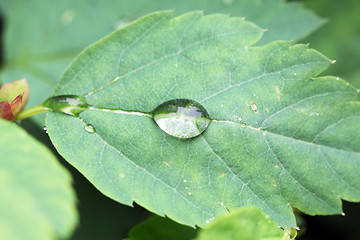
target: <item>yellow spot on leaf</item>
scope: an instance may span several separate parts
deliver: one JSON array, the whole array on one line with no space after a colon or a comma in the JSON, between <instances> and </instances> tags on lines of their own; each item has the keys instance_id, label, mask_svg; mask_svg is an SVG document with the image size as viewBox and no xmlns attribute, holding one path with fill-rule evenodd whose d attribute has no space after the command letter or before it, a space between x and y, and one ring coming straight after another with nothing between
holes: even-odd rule
<instances>
[{"instance_id":1,"label":"yellow spot on leaf","mask_svg":"<svg viewBox=\"0 0 360 240\"><path fill-rule=\"evenodd\" d=\"M222 172L220 173L220 177L222 177L228 174L225 174L227 173Z\"/></svg>"},{"instance_id":2,"label":"yellow spot on leaf","mask_svg":"<svg viewBox=\"0 0 360 240\"><path fill-rule=\"evenodd\" d=\"M277 98L279 102L280 100L280 90L277 84L275 88L277 94Z\"/></svg>"},{"instance_id":3,"label":"yellow spot on leaf","mask_svg":"<svg viewBox=\"0 0 360 240\"><path fill-rule=\"evenodd\" d=\"M251 102L251 106L252 110L256 113L258 113L257 107L255 103L253 102Z\"/></svg>"}]
</instances>

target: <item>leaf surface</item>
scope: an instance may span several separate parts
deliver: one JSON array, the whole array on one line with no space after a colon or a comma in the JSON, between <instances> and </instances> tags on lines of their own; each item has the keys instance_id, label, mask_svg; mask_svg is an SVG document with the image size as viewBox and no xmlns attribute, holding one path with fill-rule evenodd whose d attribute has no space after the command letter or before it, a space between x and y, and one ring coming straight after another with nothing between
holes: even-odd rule
<instances>
[{"instance_id":1,"label":"leaf surface","mask_svg":"<svg viewBox=\"0 0 360 240\"><path fill-rule=\"evenodd\" d=\"M48 149L31 137L17 126L4 120L0 120L0 130L1 134L0 143L0 227L0 239L13 240L24 239L35 240L64 238L70 235L77 222L77 214L75 206L75 195L72 189L70 176L59 164L54 156Z\"/></svg>"},{"instance_id":2,"label":"leaf surface","mask_svg":"<svg viewBox=\"0 0 360 240\"><path fill-rule=\"evenodd\" d=\"M324 21L297 3L287 3L283 0L274 0L256 1L248 0L234 1L186 0L182 1L172 0L165 1L159 0L132 0L130 4L127 0L79 0L75 1L69 0L50 2L46 0L36 0L32 1L22 0L6 0L1 2L5 17L5 64L1 72L0 81L7 82L26 77L29 81L31 96L28 107L40 104L52 93L56 83L66 67L75 56L83 49L90 44L116 29L121 27L141 16L152 11L175 9L177 14L193 10L203 10L207 13L213 13L217 12L230 13L235 16L245 17L265 28L269 29L262 41L265 43L275 39L294 40L302 38L322 25ZM37 121L42 124L41 118L36 116Z\"/></svg>"},{"instance_id":3,"label":"leaf surface","mask_svg":"<svg viewBox=\"0 0 360 240\"><path fill-rule=\"evenodd\" d=\"M92 107L82 112L79 118L56 112L49 113L46 124L52 141L60 153L106 195L122 203L131 205L133 201L160 215L165 215L183 224L204 226L209 219L230 210L249 205L260 208L282 227L292 227L296 225L290 205L310 214L341 214L341 198L351 201L360 201L360 175L359 92L343 80L332 77L313 78L328 67L331 61L305 45L292 45L288 42L278 41L262 46L252 47L261 37L263 30L248 21L223 15L210 15L205 17L199 12L189 13L173 19L171 12L159 12L144 17L123 29L117 31L85 50L73 63L65 73L56 88L55 95L67 94L82 95ZM149 116L143 113L150 112L163 102L180 98L187 98L201 103L213 120L203 134L193 139L185 140L172 137L163 132ZM86 124L90 124L96 129L94 133L86 132Z\"/></svg>"}]
</instances>

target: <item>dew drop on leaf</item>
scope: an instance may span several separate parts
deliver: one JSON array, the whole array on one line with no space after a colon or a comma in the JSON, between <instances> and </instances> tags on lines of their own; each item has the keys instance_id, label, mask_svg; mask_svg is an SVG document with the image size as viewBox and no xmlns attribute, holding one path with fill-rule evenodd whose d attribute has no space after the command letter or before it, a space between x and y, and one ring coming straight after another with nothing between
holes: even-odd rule
<instances>
[{"instance_id":1,"label":"dew drop on leaf","mask_svg":"<svg viewBox=\"0 0 360 240\"><path fill-rule=\"evenodd\" d=\"M85 130L90 133L95 133L95 129L93 125L89 124L85 125Z\"/></svg>"},{"instance_id":2,"label":"dew drop on leaf","mask_svg":"<svg viewBox=\"0 0 360 240\"><path fill-rule=\"evenodd\" d=\"M288 238L293 239L297 236L297 230L294 228L288 228L284 230L284 233Z\"/></svg>"},{"instance_id":3,"label":"dew drop on leaf","mask_svg":"<svg viewBox=\"0 0 360 240\"><path fill-rule=\"evenodd\" d=\"M200 104L192 100L186 99L174 99L160 104L152 113L154 120L161 129L168 134L175 137L185 139L196 137L205 131L211 121L208 113L204 107Z\"/></svg>"},{"instance_id":4,"label":"dew drop on leaf","mask_svg":"<svg viewBox=\"0 0 360 240\"><path fill-rule=\"evenodd\" d=\"M78 116L81 112L89 107L84 98L80 96L72 95L61 95L57 96L54 96L47 99L43 104L43 106L48 108L48 109L52 111L61 112L69 115Z\"/></svg>"}]
</instances>

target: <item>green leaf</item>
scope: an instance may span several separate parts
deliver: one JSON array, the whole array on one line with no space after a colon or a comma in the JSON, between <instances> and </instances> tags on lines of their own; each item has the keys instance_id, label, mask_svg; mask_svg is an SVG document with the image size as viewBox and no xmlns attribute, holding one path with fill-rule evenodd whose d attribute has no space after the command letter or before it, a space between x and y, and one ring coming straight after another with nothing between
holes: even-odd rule
<instances>
[{"instance_id":1,"label":"green leaf","mask_svg":"<svg viewBox=\"0 0 360 240\"><path fill-rule=\"evenodd\" d=\"M3 82L7 82L26 77L29 83L31 95L28 107L32 107L41 103L52 93L56 83L66 67L75 56L84 48L105 35L147 13L154 11L175 9L177 14L183 13L192 10L203 10L207 13L213 13L217 12L230 13L235 16L245 17L265 28L269 29L262 41L264 43L275 39L294 40L302 38L322 25L324 21L317 17L311 12L303 8L301 4L295 3L287 3L283 0L266 0L262 1L244 0L239 1L225 0L185 0L181 1L173 0L132 0L131 2L124 0L95 0L91 1L85 0L67 0L51 2L44 0L35 0L31 1L23 0L6 0L0 2L4 11L5 19L5 62L0 77ZM37 121L42 125L42 117L36 116Z\"/></svg>"},{"instance_id":2,"label":"green leaf","mask_svg":"<svg viewBox=\"0 0 360 240\"><path fill-rule=\"evenodd\" d=\"M252 206L248 206L223 215L213 221L204 229L199 229L197 240L210 240L214 239L233 240L258 240L262 239L273 240L290 239L288 235L290 231L296 236L296 229L287 229L283 232L273 221L260 210ZM169 219L156 216L154 216L137 225L129 231L129 237L125 240L160 240L164 239L181 240L187 240L194 239L195 235L197 232L195 229L178 224Z\"/></svg>"},{"instance_id":3,"label":"green leaf","mask_svg":"<svg viewBox=\"0 0 360 240\"><path fill-rule=\"evenodd\" d=\"M263 30L251 23L239 18L231 18L225 15L210 15L205 17L199 12L189 13L173 19L171 12L159 12L144 17L98 42L87 49L76 59L64 74L54 93L81 95L91 107L76 117L56 112L49 113L46 123L51 140L61 155L90 180L104 194L122 203L131 205L133 201L160 215L165 215L183 224L205 226L209 219L232 209L250 205L260 208L282 227L296 227L291 205L308 214L341 214L341 198L351 201L360 201L360 159L359 92L344 81L333 77L313 78L328 67L331 61L305 45L292 45L288 42L278 41L259 47L251 47L261 37ZM188 140L178 139L163 132L147 114L167 100L185 98L199 102L207 111L213 120L202 135ZM93 125L93 131L87 132L87 124Z\"/></svg>"},{"instance_id":4,"label":"green leaf","mask_svg":"<svg viewBox=\"0 0 360 240\"><path fill-rule=\"evenodd\" d=\"M194 238L196 234L196 229L192 228L176 223L167 218L157 216L153 216L148 219L132 228L129 233L129 237L125 240L160 240L164 239L179 240L189 240Z\"/></svg>"},{"instance_id":5,"label":"green leaf","mask_svg":"<svg viewBox=\"0 0 360 240\"><path fill-rule=\"evenodd\" d=\"M245 240L273 240L290 239L288 238L284 238L284 232L260 210L256 208L248 206L250 207L245 207L225 215L221 216L213 221L209 226L199 232L198 236L195 240L216 240L220 239L227 240L234 240L238 239Z\"/></svg>"},{"instance_id":6,"label":"green leaf","mask_svg":"<svg viewBox=\"0 0 360 240\"><path fill-rule=\"evenodd\" d=\"M31 137L23 130L17 126L4 120L0 120L0 130L1 134L0 143L0 227L0 239L12 240L23 239L33 240L48 239L55 239L68 237L71 233L75 226L77 221L77 213L75 207L75 195L72 189L70 176L62 166L60 166L53 154L44 146Z\"/></svg>"}]
</instances>

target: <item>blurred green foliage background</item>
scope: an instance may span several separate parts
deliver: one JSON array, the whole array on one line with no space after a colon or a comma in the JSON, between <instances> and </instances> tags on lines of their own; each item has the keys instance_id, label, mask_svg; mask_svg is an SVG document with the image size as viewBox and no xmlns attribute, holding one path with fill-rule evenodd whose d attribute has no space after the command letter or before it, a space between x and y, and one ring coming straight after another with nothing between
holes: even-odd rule
<instances>
[{"instance_id":1,"label":"blurred green foliage background","mask_svg":"<svg viewBox=\"0 0 360 240\"><path fill-rule=\"evenodd\" d=\"M331 59L336 60L336 63L323 74L327 74L339 76L351 83L358 88L360 88L360 1L356 0L304 0L305 7L311 9L320 16L327 20L326 24L308 37L302 40L302 42L309 43L311 47L319 51Z\"/></svg>"}]
</instances>

